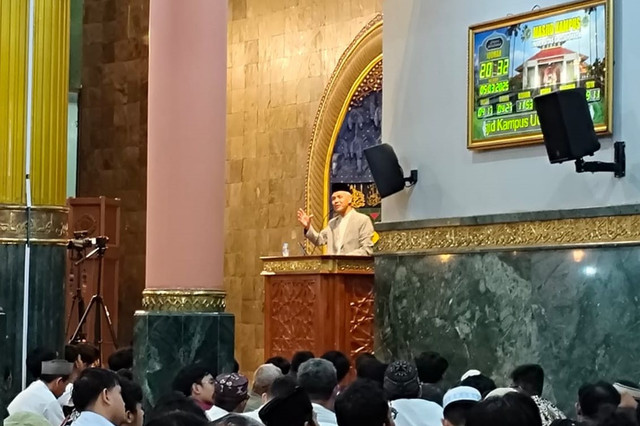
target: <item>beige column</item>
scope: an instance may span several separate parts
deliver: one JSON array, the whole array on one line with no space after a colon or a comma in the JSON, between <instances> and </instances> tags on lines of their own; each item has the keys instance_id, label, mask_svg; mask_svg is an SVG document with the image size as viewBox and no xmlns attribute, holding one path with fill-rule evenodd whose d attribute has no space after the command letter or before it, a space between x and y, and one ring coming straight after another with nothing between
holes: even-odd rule
<instances>
[{"instance_id":1,"label":"beige column","mask_svg":"<svg viewBox=\"0 0 640 426\"><path fill-rule=\"evenodd\" d=\"M224 240L223 236L225 147L227 2L206 0L155 0L150 3L150 38L149 71L146 284L143 303L146 310L165 310L172 306L179 310L181 305L188 311L194 306L224 310L223 275Z\"/></svg>"}]
</instances>

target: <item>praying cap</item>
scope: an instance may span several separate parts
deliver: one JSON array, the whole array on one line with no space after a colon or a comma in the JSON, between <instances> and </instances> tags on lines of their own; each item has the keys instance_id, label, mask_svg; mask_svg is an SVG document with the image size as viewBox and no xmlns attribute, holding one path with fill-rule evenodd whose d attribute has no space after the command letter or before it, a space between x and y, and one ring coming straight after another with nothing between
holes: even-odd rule
<instances>
[{"instance_id":1,"label":"praying cap","mask_svg":"<svg viewBox=\"0 0 640 426\"><path fill-rule=\"evenodd\" d=\"M420 384L416 367L405 361L395 361L390 364L385 373L383 387L386 395L391 400L406 398L417 398L420 394Z\"/></svg>"},{"instance_id":2,"label":"praying cap","mask_svg":"<svg viewBox=\"0 0 640 426\"><path fill-rule=\"evenodd\" d=\"M46 418L41 415L36 413L23 411L24 412L17 412L4 419L3 426L50 426L49 422Z\"/></svg>"},{"instance_id":3,"label":"praying cap","mask_svg":"<svg viewBox=\"0 0 640 426\"><path fill-rule=\"evenodd\" d=\"M514 392L518 392L516 389L512 388L503 387L501 388L497 388L488 393L485 397L485 399L493 397L501 397L509 393Z\"/></svg>"},{"instance_id":4,"label":"praying cap","mask_svg":"<svg viewBox=\"0 0 640 426\"><path fill-rule=\"evenodd\" d=\"M67 376L71 374L73 370L73 364L65 360L59 359L56 359L48 361L42 361L42 367L41 374L44 375L63 376Z\"/></svg>"},{"instance_id":5,"label":"praying cap","mask_svg":"<svg viewBox=\"0 0 640 426\"><path fill-rule=\"evenodd\" d=\"M243 401L248 395L248 379L243 375L236 373L232 373L228 374L221 374L216 377L215 382L215 396L216 400L235 401Z\"/></svg>"},{"instance_id":6,"label":"praying cap","mask_svg":"<svg viewBox=\"0 0 640 426\"><path fill-rule=\"evenodd\" d=\"M443 410L450 404L457 402L468 402L466 401L477 402L482 399L480 392L476 389L472 387L468 386L459 386L453 388L446 392L443 398Z\"/></svg>"},{"instance_id":7,"label":"praying cap","mask_svg":"<svg viewBox=\"0 0 640 426\"><path fill-rule=\"evenodd\" d=\"M311 402L306 392L301 387L297 387L294 391L288 395L283 397L275 397L264 406L258 413L261 420L267 426L274 424L301 424L312 419L313 414L313 410Z\"/></svg>"},{"instance_id":8,"label":"praying cap","mask_svg":"<svg viewBox=\"0 0 640 426\"><path fill-rule=\"evenodd\" d=\"M332 194L336 192L342 191L347 192L351 194L352 192L350 187L347 183L343 183L337 182L336 183L332 183L331 188L331 192Z\"/></svg>"},{"instance_id":9,"label":"praying cap","mask_svg":"<svg viewBox=\"0 0 640 426\"><path fill-rule=\"evenodd\" d=\"M479 370L475 369L470 369L462 375L460 380L461 382L468 378L469 377L477 376L482 374Z\"/></svg>"},{"instance_id":10,"label":"praying cap","mask_svg":"<svg viewBox=\"0 0 640 426\"><path fill-rule=\"evenodd\" d=\"M625 394L625 393L630 395L636 400L640 399L640 390L637 386L633 386L633 387L628 384L624 384L619 382L614 382L613 387L621 394Z\"/></svg>"}]
</instances>

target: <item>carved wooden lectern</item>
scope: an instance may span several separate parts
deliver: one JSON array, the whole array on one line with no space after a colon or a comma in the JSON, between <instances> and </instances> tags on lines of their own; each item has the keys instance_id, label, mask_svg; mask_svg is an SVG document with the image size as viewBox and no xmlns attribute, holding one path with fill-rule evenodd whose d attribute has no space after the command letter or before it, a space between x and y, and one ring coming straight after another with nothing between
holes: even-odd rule
<instances>
[{"instance_id":1,"label":"carved wooden lectern","mask_svg":"<svg viewBox=\"0 0 640 426\"><path fill-rule=\"evenodd\" d=\"M374 262L372 257L323 255L319 256L281 257L262 257L265 289L265 358L278 355L289 358L298 350L311 350L317 357L329 350L339 350L354 359L361 352L373 352L373 296Z\"/></svg>"}]
</instances>

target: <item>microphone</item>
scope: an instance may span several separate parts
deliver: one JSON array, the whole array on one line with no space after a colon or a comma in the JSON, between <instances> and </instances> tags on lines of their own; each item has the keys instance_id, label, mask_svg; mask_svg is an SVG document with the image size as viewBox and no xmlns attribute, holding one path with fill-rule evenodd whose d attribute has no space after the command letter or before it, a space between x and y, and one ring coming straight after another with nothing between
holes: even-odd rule
<instances>
[{"instance_id":1,"label":"microphone","mask_svg":"<svg viewBox=\"0 0 640 426\"><path fill-rule=\"evenodd\" d=\"M298 242L299 245L302 252L303 256L307 256L309 255L306 250L305 246L302 242Z\"/></svg>"}]
</instances>

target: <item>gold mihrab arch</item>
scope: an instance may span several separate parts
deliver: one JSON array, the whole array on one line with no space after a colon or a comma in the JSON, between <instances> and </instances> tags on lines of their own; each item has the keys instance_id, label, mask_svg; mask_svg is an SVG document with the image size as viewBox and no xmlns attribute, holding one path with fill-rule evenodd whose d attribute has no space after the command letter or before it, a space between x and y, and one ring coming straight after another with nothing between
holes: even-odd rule
<instances>
[{"instance_id":1,"label":"gold mihrab arch","mask_svg":"<svg viewBox=\"0 0 640 426\"><path fill-rule=\"evenodd\" d=\"M382 89L382 15L377 15L360 32L342 55L326 87L315 118L309 149L305 202L307 212L315 214L318 222L324 219L324 223L316 223L323 228L328 220L328 191L331 157L337 137L345 117L351 107L360 103L368 93Z\"/></svg>"}]
</instances>

